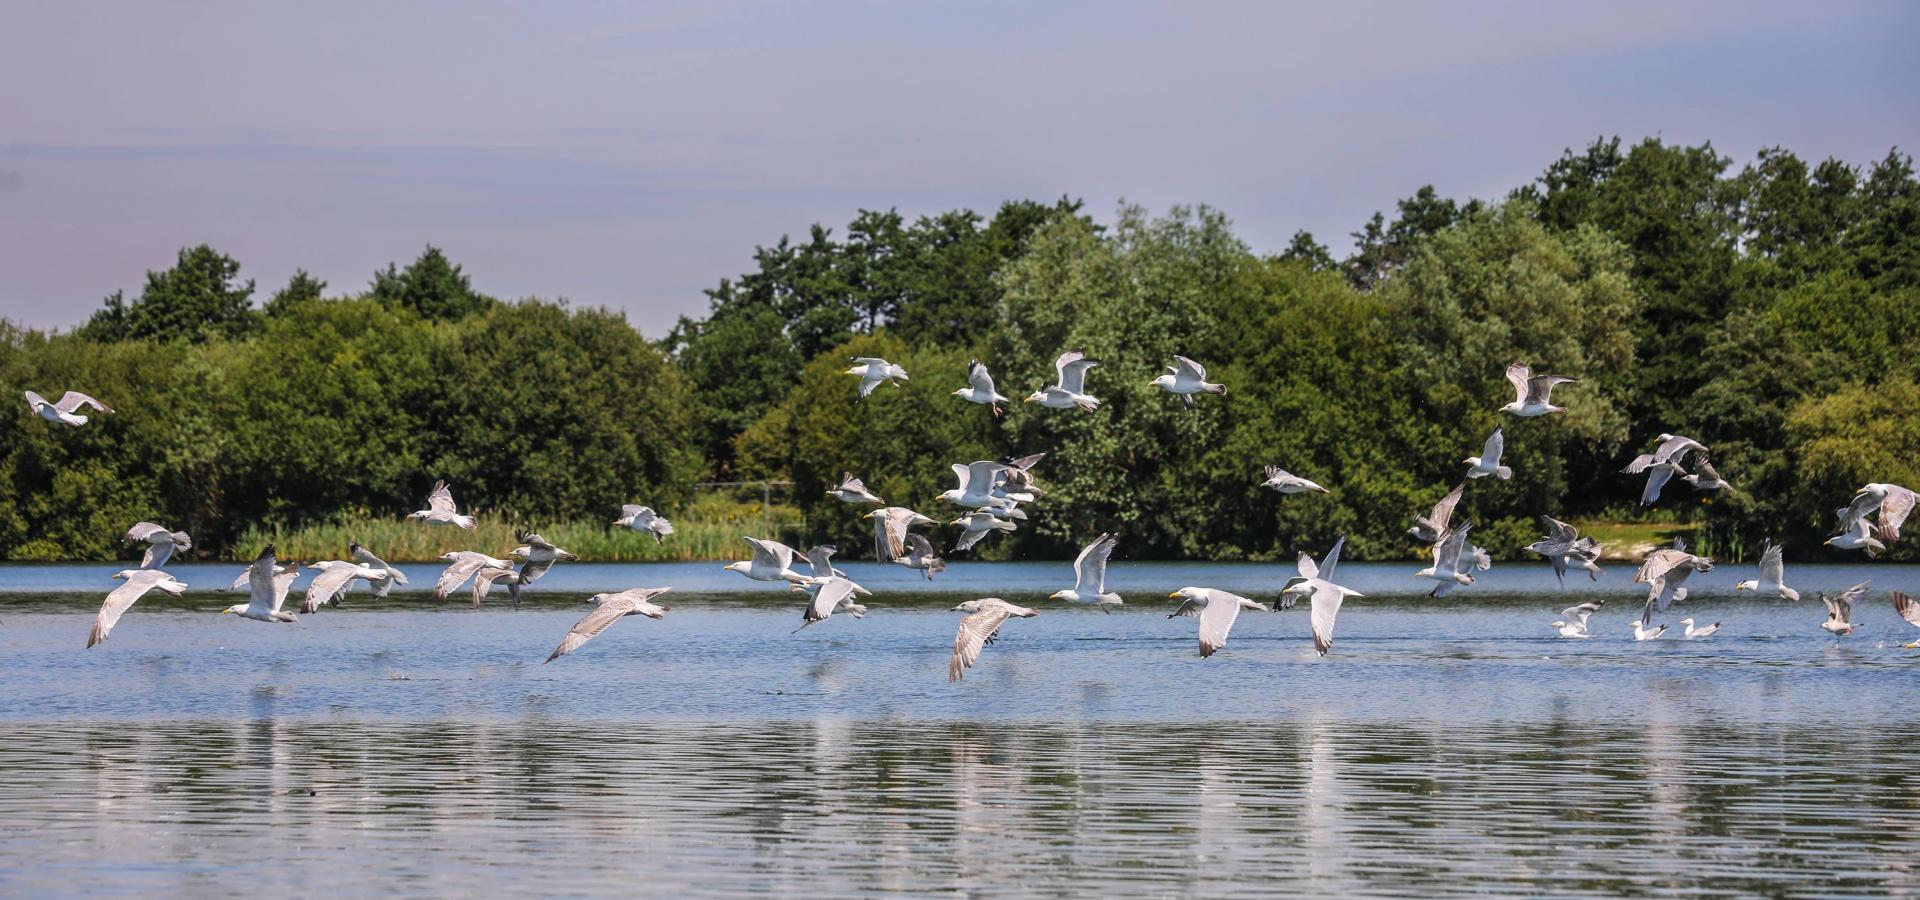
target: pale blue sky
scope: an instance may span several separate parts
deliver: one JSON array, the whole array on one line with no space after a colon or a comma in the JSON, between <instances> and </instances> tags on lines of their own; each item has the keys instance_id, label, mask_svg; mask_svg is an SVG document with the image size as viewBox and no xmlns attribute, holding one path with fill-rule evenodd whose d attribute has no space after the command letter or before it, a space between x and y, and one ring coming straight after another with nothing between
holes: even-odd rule
<instances>
[{"instance_id":1,"label":"pale blue sky","mask_svg":"<svg viewBox=\"0 0 1920 900\"><path fill-rule=\"evenodd\" d=\"M1909 3L935 3L53 3L0 1L0 315L41 327L78 323L113 289L134 289L182 245L206 241L237 257L266 294L303 266L341 290L361 290L373 270L436 243L467 268L481 289L505 297L537 295L623 309L650 336L706 306L701 289L748 266L753 247L870 206L916 215L964 205L989 211L1004 198L1078 196L1105 218L1122 198L1152 207L1205 202L1225 210L1256 249L1275 250L1301 227L1342 251L1364 217L1429 182L1448 195L1493 197L1536 176L1563 149L1604 134L1709 140L1742 163L1763 145L1862 163L1920 144L1920 5Z\"/></svg>"}]
</instances>

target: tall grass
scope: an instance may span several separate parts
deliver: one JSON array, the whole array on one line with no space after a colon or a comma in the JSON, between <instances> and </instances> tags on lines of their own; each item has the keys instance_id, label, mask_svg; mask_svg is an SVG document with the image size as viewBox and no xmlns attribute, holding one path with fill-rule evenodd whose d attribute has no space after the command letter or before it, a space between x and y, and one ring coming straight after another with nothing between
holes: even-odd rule
<instances>
[{"instance_id":1,"label":"tall grass","mask_svg":"<svg viewBox=\"0 0 1920 900\"><path fill-rule=\"evenodd\" d=\"M274 543L279 558L309 560L343 558L350 543L358 542L389 562L433 561L451 550L477 550L501 556L516 545L519 531L531 530L588 561L699 561L744 558L747 550L741 536L776 537L791 544L801 529L801 514L793 507L736 501L724 496L697 498L688 508L668 514L676 531L658 546L651 536L609 524L613 516L601 521L571 522L524 521L480 514L474 531L397 519L358 516L286 530L250 528L228 551L237 560L251 559L265 543Z\"/></svg>"}]
</instances>

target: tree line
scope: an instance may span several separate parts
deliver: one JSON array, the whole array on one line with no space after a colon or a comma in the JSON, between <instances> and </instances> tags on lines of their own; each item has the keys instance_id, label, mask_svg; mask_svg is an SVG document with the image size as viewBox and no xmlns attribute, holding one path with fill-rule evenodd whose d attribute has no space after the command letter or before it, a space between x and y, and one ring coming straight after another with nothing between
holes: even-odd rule
<instances>
[{"instance_id":1,"label":"tree line","mask_svg":"<svg viewBox=\"0 0 1920 900\"><path fill-rule=\"evenodd\" d=\"M1103 226L1073 200L1007 202L989 215L963 209L910 220L893 211L862 211L840 232L823 227L755 249L751 269L708 290L709 310L649 342L612 311L483 296L440 250L376 272L364 290L339 295L303 272L261 302L236 261L207 246L186 249L132 298L114 293L84 326L56 334L0 323L0 376L17 390L87 390L119 409L98 428L53 429L23 413L0 420L0 555L13 559L108 558L132 521L166 521L216 550L246 529L405 514L437 477L454 482L466 502L528 521L591 521L632 500L671 512L700 480L790 479L809 540L866 548L869 523L824 493L849 469L889 502L934 514L954 463L1049 452L1036 472L1047 493L1019 532L981 544L985 558L1069 556L1092 533L1117 530L1133 558L1280 558L1346 534L1352 559L1407 557L1406 520L1450 490L1493 427L1505 425L1512 482L1476 481L1458 514L1476 521L1476 542L1510 557L1539 533L1538 517L1696 522L1709 549L1736 554L1772 537L1801 557L1818 557L1835 508L1867 481L1920 481L1920 179L1900 152L1862 166L1768 149L1740 167L1711 147L1604 139L1565 154L1503 198L1457 201L1426 187L1362 224L1344 258L1304 231L1276 254L1250 248L1216 208L1122 209ZM1014 404L1003 418L951 396L977 357L1015 400L1052 380L1052 357L1071 347L1103 360L1088 379L1103 408L1089 415ZM1663 431L1697 437L1734 490L1697 495L1676 480L1653 510L1636 509L1639 483L1618 470ZM1554 394L1568 413L1540 421L1506 421L1504 367L1515 360L1582 379ZM1175 353L1199 359L1229 391L1190 410L1148 384ZM884 356L913 376L859 404L845 367L852 356ZM1268 462L1332 487L1333 495L1281 498L1256 486Z\"/></svg>"}]
</instances>

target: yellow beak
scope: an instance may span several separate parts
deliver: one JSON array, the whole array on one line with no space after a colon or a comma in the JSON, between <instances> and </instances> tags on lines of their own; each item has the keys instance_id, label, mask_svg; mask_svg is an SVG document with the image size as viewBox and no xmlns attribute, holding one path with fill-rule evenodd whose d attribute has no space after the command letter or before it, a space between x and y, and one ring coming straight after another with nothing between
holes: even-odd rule
<instances>
[{"instance_id":1,"label":"yellow beak","mask_svg":"<svg viewBox=\"0 0 1920 900\"><path fill-rule=\"evenodd\" d=\"M1031 396L1023 398L1023 402L1030 403L1034 402L1033 398Z\"/></svg>"},{"instance_id":2,"label":"yellow beak","mask_svg":"<svg viewBox=\"0 0 1920 900\"><path fill-rule=\"evenodd\" d=\"M1180 598L1180 594L1177 592L1173 592L1168 595L1169 599L1176 599Z\"/></svg>"}]
</instances>

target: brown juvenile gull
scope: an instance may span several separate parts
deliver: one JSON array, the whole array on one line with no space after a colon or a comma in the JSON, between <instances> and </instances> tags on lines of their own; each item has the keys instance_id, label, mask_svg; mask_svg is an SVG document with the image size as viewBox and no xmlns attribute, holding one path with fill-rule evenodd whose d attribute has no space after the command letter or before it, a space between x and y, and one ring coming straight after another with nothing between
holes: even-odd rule
<instances>
[{"instance_id":1,"label":"brown juvenile gull","mask_svg":"<svg viewBox=\"0 0 1920 900\"><path fill-rule=\"evenodd\" d=\"M1683 601L1689 592L1682 585L1695 572L1709 572L1715 566L1710 558L1689 554L1684 541L1676 538L1672 547L1655 550L1648 555L1636 573L1633 583L1645 583L1649 585L1648 600L1639 621L1642 625L1650 624L1654 611L1665 611L1672 603Z\"/></svg>"},{"instance_id":2,"label":"brown juvenile gull","mask_svg":"<svg viewBox=\"0 0 1920 900\"><path fill-rule=\"evenodd\" d=\"M617 620L629 615L640 615L660 620L672 608L653 604L651 599L671 590L670 586L657 588L637 588L615 593L596 594L589 600L599 605L572 627L552 654L546 659L546 663L573 652L604 631Z\"/></svg>"},{"instance_id":3,"label":"brown juvenile gull","mask_svg":"<svg viewBox=\"0 0 1920 900\"><path fill-rule=\"evenodd\" d=\"M927 580L931 581L935 573L945 571L946 563L937 556L928 538L918 533L909 533L906 538L908 550L906 555L896 558L891 562L921 571Z\"/></svg>"},{"instance_id":4,"label":"brown juvenile gull","mask_svg":"<svg viewBox=\"0 0 1920 900\"><path fill-rule=\"evenodd\" d=\"M174 599L180 598L188 586L167 573L152 569L130 569L117 572L112 578L126 581L107 595L91 630L86 646L90 648L106 640L120 618L133 603L150 591L157 590Z\"/></svg>"},{"instance_id":5,"label":"brown juvenile gull","mask_svg":"<svg viewBox=\"0 0 1920 900\"><path fill-rule=\"evenodd\" d=\"M963 602L951 610L969 613L961 620L954 642L949 671L949 682L962 680L964 671L974 665L985 646L993 641L1004 622L1011 617L1029 618L1039 615L1038 611L1014 605L999 598L989 597Z\"/></svg>"},{"instance_id":6,"label":"brown juvenile gull","mask_svg":"<svg viewBox=\"0 0 1920 900\"><path fill-rule=\"evenodd\" d=\"M864 517L873 521L875 544L875 557L877 561L894 561L907 553L906 542L910 527L936 524L934 520L904 507L888 507L870 512Z\"/></svg>"},{"instance_id":7,"label":"brown juvenile gull","mask_svg":"<svg viewBox=\"0 0 1920 900\"><path fill-rule=\"evenodd\" d=\"M1454 488L1433 507L1431 513L1424 517L1416 514L1412 518L1413 525L1407 532L1412 538L1422 544L1431 545L1439 541L1447 531L1451 516L1462 497L1467 482L1463 481Z\"/></svg>"},{"instance_id":8,"label":"brown juvenile gull","mask_svg":"<svg viewBox=\"0 0 1920 900\"><path fill-rule=\"evenodd\" d=\"M1732 485L1722 478L1706 456L1700 455L1696 461L1696 469L1694 473L1685 475L1682 480L1689 484L1696 491L1720 490L1728 488Z\"/></svg>"},{"instance_id":9,"label":"brown juvenile gull","mask_svg":"<svg viewBox=\"0 0 1920 900\"><path fill-rule=\"evenodd\" d=\"M386 571L351 562L335 560L318 562L308 567L320 573L309 583L300 612L308 614L316 613L322 605L335 604L347 593L353 580L357 578L370 582L387 579Z\"/></svg>"}]
</instances>

